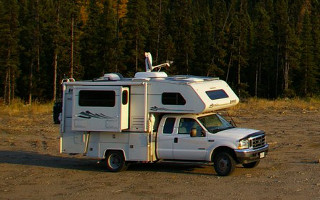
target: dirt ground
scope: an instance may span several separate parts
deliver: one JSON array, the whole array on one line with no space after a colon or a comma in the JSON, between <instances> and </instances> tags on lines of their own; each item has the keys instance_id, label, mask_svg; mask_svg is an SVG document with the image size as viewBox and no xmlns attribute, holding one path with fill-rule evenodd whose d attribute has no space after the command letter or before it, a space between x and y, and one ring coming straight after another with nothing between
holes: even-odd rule
<instances>
[{"instance_id":1,"label":"dirt ground","mask_svg":"<svg viewBox=\"0 0 320 200\"><path fill-rule=\"evenodd\" d=\"M301 110L239 110L233 113L233 117L238 126L259 129L266 131L268 143L270 144L270 151L267 157L254 169L246 169L238 166L233 174L227 177L221 177L217 176L212 166L208 165L172 164L139 164L131 165L127 171L116 173L107 172L102 164L98 164L95 160L89 160L82 156L59 155L59 126L52 123L52 116L48 114L32 115L27 114L11 116L0 115L0 199L184 199L320 199L320 110L307 111Z\"/></svg>"}]
</instances>

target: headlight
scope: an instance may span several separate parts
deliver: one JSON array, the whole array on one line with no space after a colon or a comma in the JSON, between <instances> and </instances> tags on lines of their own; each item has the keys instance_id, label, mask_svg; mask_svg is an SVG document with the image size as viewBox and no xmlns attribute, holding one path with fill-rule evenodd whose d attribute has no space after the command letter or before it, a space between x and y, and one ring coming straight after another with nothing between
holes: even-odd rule
<instances>
[{"instance_id":1,"label":"headlight","mask_svg":"<svg viewBox=\"0 0 320 200\"><path fill-rule=\"evenodd\" d=\"M248 139L244 139L239 141L238 149L245 149L249 148L249 140Z\"/></svg>"}]
</instances>

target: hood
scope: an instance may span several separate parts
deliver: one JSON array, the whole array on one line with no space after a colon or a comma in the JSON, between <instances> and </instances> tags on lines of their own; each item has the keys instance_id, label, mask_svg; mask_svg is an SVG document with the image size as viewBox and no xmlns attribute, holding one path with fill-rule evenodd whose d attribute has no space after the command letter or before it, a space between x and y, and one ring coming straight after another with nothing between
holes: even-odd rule
<instances>
[{"instance_id":1,"label":"hood","mask_svg":"<svg viewBox=\"0 0 320 200\"><path fill-rule=\"evenodd\" d=\"M253 129L241 128L233 128L225 130L215 133L215 135L216 135L224 137L229 137L238 140L244 138L249 135L255 133L259 132L262 133L262 131Z\"/></svg>"}]
</instances>

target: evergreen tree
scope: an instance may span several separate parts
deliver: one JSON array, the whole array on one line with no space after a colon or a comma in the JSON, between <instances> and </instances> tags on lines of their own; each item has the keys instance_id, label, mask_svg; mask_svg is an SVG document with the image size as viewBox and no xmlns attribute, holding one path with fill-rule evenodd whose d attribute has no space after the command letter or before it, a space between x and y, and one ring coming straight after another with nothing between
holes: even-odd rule
<instances>
[{"instance_id":1,"label":"evergreen tree","mask_svg":"<svg viewBox=\"0 0 320 200\"><path fill-rule=\"evenodd\" d=\"M251 78L250 76L251 82L252 90L255 97L262 96L264 93L268 98L270 94L269 88L271 80L273 76L272 70L271 66L273 65L273 49L274 45L273 40L273 33L271 25L271 19L266 9L264 2L260 2L255 5L253 24L254 24L254 42L251 55Z\"/></svg>"},{"instance_id":2,"label":"evergreen tree","mask_svg":"<svg viewBox=\"0 0 320 200\"><path fill-rule=\"evenodd\" d=\"M297 69L299 61L300 54L299 53L300 41L296 34L296 32L293 27L294 22L290 21L288 10L289 10L288 4L287 0L281 0L276 2L275 9L276 7L276 16L277 20L276 29L277 47L278 45L277 54L277 78L280 73L280 69L282 69L282 79L279 78L283 84L282 85L282 91L281 91L284 96L290 96L294 95L294 91L289 87L292 81L292 77L291 73L292 69Z\"/></svg>"},{"instance_id":3,"label":"evergreen tree","mask_svg":"<svg viewBox=\"0 0 320 200\"><path fill-rule=\"evenodd\" d=\"M191 69L191 74L200 75L215 75L216 70L215 69L216 65L212 62L215 52L213 52L214 41L213 32L213 26L212 24L210 8L208 4L200 1L194 1L194 12L201 15L196 15L193 19L194 32L195 36L194 46L197 51L195 51L195 58L193 63L193 67Z\"/></svg>"},{"instance_id":4,"label":"evergreen tree","mask_svg":"<svg viewBox=\"0 0 320 200\"><path fill-rule=\"evenodd\" d=\"M316 91L319 95L320 91L320 49L320 2L314 1L313 3L313 7L311 15L312 16L311 19L313 27L312 29L313 43L313 47L314 61L317 78L317 86Z\"/></svg>"},{"instance_id":5,"label":"evergreen tree","mask_svg":"<svg viewBox=\"0 0 320 200\"><path fill-rule=\"evenodd\" d=\"M106 0L103 5L103 9L102 12L99 17L99 25L96 30L99 37L98 40L98 55L99 59L97 59L97 64L102 67L103 73L110 72L114 72L117 70L116 67L116 53L117 55L116 46L116 38L116 18L112 8L112 5L110 0Z\"/></svg>"},{"instance_id":6,"label":"evergreen tree","mask_svg":"<svg viewBox=\"0 0 320 200\"><path fill-rule=\"evenodd\" d=\"M20 54L20 65L21 75L17 82L17 87L19 96L24 99L27 100L28 104L31 104L33 96L36 90L35 85L35 74L39 73L40 65L40 46L41 38L40 27L39 4L38 0L21 0L20 3L19 19L20 25L19 44L21 49Z\"/></svg>"},{"instance_id":7,"label":"evergreen tree","mask_svg":"<svg viewBox=\"0 0 320 200\"><path fill-rule=\"evenodd\" d=\"M310 19L309 13L306 13L304 17L301 36L302 45L301 46L301 60L300 64L301 68L301 77L302 81L301 90L303 96L311 96L316 93L315 92L317 89L317 73L316 66L314 62L313 46L312 31L312 27Z\"/></svg>"},{"instance_id":8,"label":"evergreen tree","mask_svg":"<svg viewBox=\"0 0 320 200\"><path fill-rule=\"evenodd\" d=\"M233 46L233 62L237 70L236 74L237 92L240 98L248 95L246 89L247 91L248 84L241 80L242 70L248 66L249 54L249 47L251 43L252 38L252 25L250 17L248 13L247 6L247 2L243 0L239 0L237 3L237 9L234 15L232 20L231 33L231 39Z\"/></svg>"},{"instance_id":9,"label":"evergreen tree","mask_svg":"<svg viewBox=\"0 0 320 200\"><path fill-rule=\"evenodd\" d=\"M83 30L83 34L81 40L81 63L84 67L84 72L85 70L84 77L86 79L92 79L103 75L103 66L99 65L98 63L100 58L99 55L99 51L98 47L99 43L99 36L97 30L99 26L99 20L100 16L99 13L99 9L95 0L90 0L89 3L87 10L88 14L88 19L85 25Z\"/></svg>"},{"instance_id":10,"label":"evergreen tree","mask_svg":"<svg viewBox=\"0 0 320 200\"><path fill-rule=\"evenodd\" d=\"M168 4L168 0L158 0L154 1L147 1L148 12L148 16L147 20L149 28L149 34L146 41L146 46L145 51L150 52L152 53L153 57L153 64L156 65L161 63L165 60L167 60L166 57L165 53L167 48L164 45L165 38L165 34L167 30L165 26L165 12L167 8Z\"/></svg>"},{"instance_id":11,"label":"evergreen tree","mask_svg":"<svg viewBox=\"0 0 320 200\"><path fill-rule=\"evenodd\" d=\"M128 0L112 0L112 6L115 14L116 20L116 39L114 44L115 50L115 72L122 72L126 70L124 55L124 49L125 43L123 30L124 28L124 20L127 13L127 6Z\"/></svg>"},{"instance_id":12,"label":"evergreen tree","mask_svg":"<svg viewBox=\"0 0 320 200\"><path fill-rule=\"evenodd\" d=\"M172 38L172 42L174 43L175 55L169 55L170 57L174 57L174 64L175 68L170 68L171 72L175 74L180 73L185 74L189 74L192 63L194 56L194 41L195 37L194 34L192 6L192 0L182 1L177 1L171 0L168 9L168 19L167 23L168 33L169 34L168 38ZM171 71L175 69L176 67L177 71Z\"/></svg>"},{"instance_id":13,"label":"evergreen tree","mask_svg":"<svg viewBox=\"0 0 320 200\"><path fill-rule=\"evenodd\" d=\"M16 85L16 81L19 75L19 44L18 46L19 38L19 24L18 17L19 11L18 5L16 0L1 0L0 3L0 69L1 83L3 91L4 100L6 104L10 104L12 100L15 96Z\"/></svg>"},{"instance_id":14,"label":"evergreen tree","mask_svg":"<svg viewBox=\"0 0 320 200\"><path fill-rule=\"evenodd\" d=\"M195 61L196 63L196 69L201 68L201 75L212 76L222 76L224 73L223 68L225 67L226 45L226 25L229 18L229 13L227 10L226 3L222 0L218 0L210 4L206 2L200 1L200 9L196 12L200 14L199 23L194 25L196 30L199 30L196 34L196 47L197 51L195 51L197 58Z\"/></svg>"},{"instance_id":15,"label":"evergreen tree","mask_svg":"<svg viewBox=\"0 0 320 200\"><path fill-rule=\"evenodd\" d=\"M148 16L147 5L146 0L130 0L127 5L128 12L124 30L126 46L127 63L128 71L127 71L131 76L135 72L144 70L144 53L146 49L146 44L147 38L149 34L149 26L147 22Z\"/></svg>"},{"instance_id":16,"label":"evergreen tree","mask_svg":"<svg viewBox=\"0 0 320 200\"><path fill-rule=\"evenodd\" d=\"M298 94L302 96L311 96L320 93L320 5L318 1L299 0L295 1L283 0L272 1L266 0L253 1L235 0L216 0L212 1L190 0L185 1L163 0L148 1L144 0L103 0L99 1L89 0L0 0L0 94L8 104L16 95L30 103L34 100L50 100L60 97L60 80L66 76L71 77L89 79L95 78L112 71L120 72L132 76L135 71L144 71L144 51L150 51L153 56L154 66L168 60L174 60L173 65L165 71L170 74L189 74L215 76L226 79L232 87L236 88L240 97L245 97L248 91L253 96L272 98L280 96L291 97Z\"/></svg>"}]
</instances>

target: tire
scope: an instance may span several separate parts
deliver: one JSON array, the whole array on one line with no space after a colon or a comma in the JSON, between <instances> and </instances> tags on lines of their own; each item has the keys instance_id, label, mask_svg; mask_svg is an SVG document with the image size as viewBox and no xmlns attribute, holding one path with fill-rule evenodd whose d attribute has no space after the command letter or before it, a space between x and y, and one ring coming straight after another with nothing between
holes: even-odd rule
<instances>
[{"instance_id":1,"label":"tire","mask_svg":"<svg viewBox=\"0 0 320 200\"><path fill-rule=\"evenodd\" d=\"M258 161L252 162L250 163L242 164L244 168L253 168L257 166L260 162L260 160Z\"/></svg>"},{"instance_id":2,"label":"tire","mask_svg":"<svg viewBox=\"0 0 320 200\"><path fill-rule=\"evenodd\" d=\"M123 153L119 151L111 151L107 153L106 158L105 160L107 169L112 172L118 172L123 171L127 169L127 165L124 158Z\"/></svg>"},{"instance_id":3,"label":"tire","mask_svg":"<svg viewBox=\"0 0 320 200\"><path fill-rule=\"evenodd\" d=\"M53 113L53 118L54 124L60 124L59 116L62 111L62 102L56 102L55 104L54 102Z\"/></svg>"},{"instance_id":4,"label":"tire","mask_svg":"<svg viewBox=\"0 0 320 200\"><path fill-rule=\"evenodd\" d=\"M216 173L220 176L227 176L233 172L235 168L236 164L235 160L234 159L229 153L225 152L219 152L214 158L214 166Z\"/></svg>"}]
</instances>

